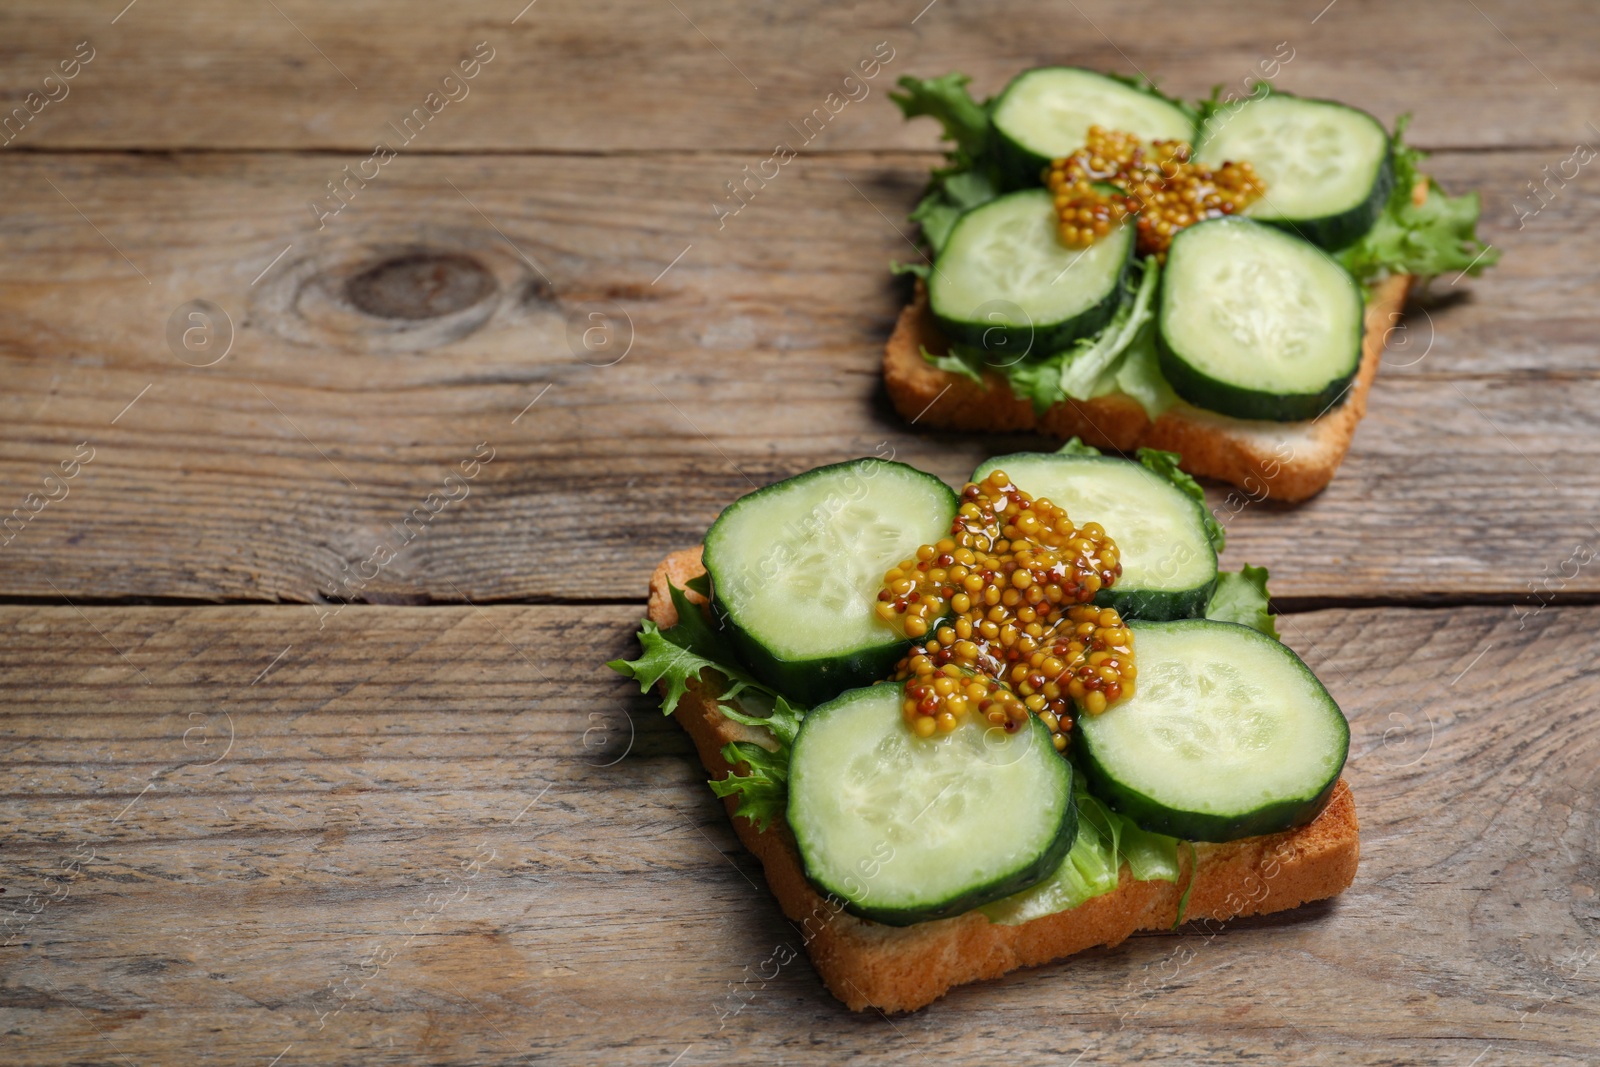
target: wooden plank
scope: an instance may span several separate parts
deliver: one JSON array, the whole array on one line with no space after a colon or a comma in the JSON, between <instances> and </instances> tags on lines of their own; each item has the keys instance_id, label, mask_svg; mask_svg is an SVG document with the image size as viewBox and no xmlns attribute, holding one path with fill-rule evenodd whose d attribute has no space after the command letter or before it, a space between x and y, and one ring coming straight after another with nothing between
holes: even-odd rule
<instances>
[{"instance_id":1,"label":"wooden plank","mask_svg":"<svg viewBox=\"0 0 1600 1067\"><path fill-rule=\"evenodd\" d=\"M433 90L454 92L416 142L422 150L646 151L668 149L738 149L755 165L777 143L805 140L793 131L817 108L825 109L812 145L830 150L931 146L931 127L905 128L885 96L895 77L966 71L985 95L1028 66L1057 62L1157 76L1169 91L1192 97L1266 73L1290 91L1345 100L1385 119L1413 110L1422 144L1462 146L1540 145L1566 148L1595 136L1587 107L1600 85L1590 58L1600 38L1593 8L1577 0L1522 4L1493 0L1467 6L1346 0L1330 6L1210 1L1186 6L1180 18L1156 0L1094 0L1065 6L1034 0L976 11L953 3L759 9L727 0L672 4L599 3L530 5L514 0L485 9L373 0L331 5L295 0L243 8L222 3L109 5L72 0L60 4L13 6L0 13L0 95L9 111L33 93L67 95L38 109L14 143L49 148L326 148L365 153ZM494 56L473 81L445 87L443 78L482 41ZM42 81L86 39L95 57L65 86ZM843 82L882 43L891 62L871 81Z\"/></svg>"},{"instance_id":2,"label":"wooden plank","mask_svg":"<svg viewBox=\"0 0 1600 1067\"><path fill-rule=\"evenodd\" d=\"M929 157L803 159L719 232L707 202L730 164L724 157L403 159L318 232L303 204L336 169L323 156L12 156L5 161L15 208L0 224L0 415L0 516L44 490L44 478L88 441L94 458L0 550L0 593L31 596L304 599L339 592L385 601L635 597L660 556L695 542L722 507L748 489L826 462L885 449L958 483L983 457L1036 445L1030 438L922 435L887 408L877 376L882 344L904 294L884 264L913 254L892 222L913 202ZM1507 204L1539 154L1449 154L1436 161L1445 179L1486 190L1489 236L1506 247L1505 263L1480 282L1437 283L1443 299L1414 320L1378 382L1349 460L1325 495L1297 510L1214 496L1234 538L1229 558L1272 566L1279 596L1570 595L1600 591L1600 570L1561 564L1591 539L1600 384L1592 365L1600 282L1587 234L1600 222L1595 200L1572 191L1519 231ZM437 319L407 320L364 313L351 303L351 278L420 250L444 258L437 301L459 294L470 306ZM232 316L234 349L215 367L180 363L165 334L183 304L203 297ZM494 453L458 502L425 501L484 444ZM581 339L604 320L616 326L609 350L586 353ZM362 297L381 312L387 289L368 283ZM399 527L422 507L442 507L432 520ZM382 542L399 555L363 567Z\"/></svg>"},{"instance_id":3,"label":"wooden plank","mask_svg":"<svg viewBox=\"0 0 1600 1067\"><path fill-rule=\"evenodd\" d=\"M956 992L922 1013L893 1021L847 1014L818 984L798 945L731 833L682 733L597 661L629 650L638 607L351 608L319 632L303 606L84 608L0 607L0 823L12 944L0 952L0 1057L32 1064L154 1062L181 1045L222 1062L367 1062L738 1063L760 1054L795 1062L906 1062L1087 1055L1086 1059L1456 1065L1480 1061L1585 1064L1600 1038L1595 784L1599 779L1600 609L1550 609L1521 630L1506 609L1328 611L1283 617L1284 636L1318 670L1353 721L1351 780L1363 823L1363 867L1339 902L1210 934L1158 935Z\"/></svg>"}]
</instances>

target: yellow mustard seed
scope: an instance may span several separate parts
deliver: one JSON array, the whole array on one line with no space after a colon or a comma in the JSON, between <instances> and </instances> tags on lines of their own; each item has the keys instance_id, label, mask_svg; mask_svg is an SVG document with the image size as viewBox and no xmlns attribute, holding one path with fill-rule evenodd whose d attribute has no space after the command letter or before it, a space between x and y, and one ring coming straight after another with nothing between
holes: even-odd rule
<instances>
[{"instance_id":1,"label":"yellow mustard seed","mask_svg":"<svg viewBox=\"0 0 1600 1067\"><path fill-rule=\"evenodd\" d=\"M969 715L1012 732L1034 715L1052 732L1057 750L1065 750L1076 701L1095 714L1132 691L1133 639L1117 612L1090 604L1097 590L1113 585L1122 572L1115 545L1097 523L1074 526L1064 510L1019 490L998 470L981 482L965 485L951 537L919 548L914 558L885 574L877 612L919 642L896 668L894 680L905 682L904 714L909 727L921 738L949 732Z\"/></svg>"},{"instance_id":2,"label":"yellow mustard seed","mask_svg":"<svg viewBox=\"0 0 1600 1067\"><path fill-rule=\"evenodd\" d=\"M1174 233L1200 220L1238 212L1265 193L1266 185L1248 161L1228 161L1215 168L1192 161L1190 144L1180 141L1157 141L1146 144L1132 134L1090 126L1086 144L1072 155L1053 161L1042 174L1057 213L1059 238L1070 247L1085 247L1135 212L1137 245L1140 255L1156 255L1163 263Z\"/></svg>"}]
</instances>

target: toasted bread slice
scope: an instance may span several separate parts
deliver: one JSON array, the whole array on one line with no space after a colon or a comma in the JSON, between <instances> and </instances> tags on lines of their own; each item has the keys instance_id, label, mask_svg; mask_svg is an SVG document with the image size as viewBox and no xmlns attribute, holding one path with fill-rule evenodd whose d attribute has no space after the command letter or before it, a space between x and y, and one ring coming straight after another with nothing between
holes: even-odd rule
<instances>
[{"instance_id":1,"label":"toasted bread slice","mask_svg":"<svg viewBox=\"0 0 1600 1067\"><path fill-rule=\"evenodd\" d=\"M1118 889L1071 909L1012 926L993 924L979 912L905 927L892 927L857 918L818 894L806 879L792 834L780 820L764 832L744 818L733 818L742 844L761 860L770 889L787 917L799 924L812 962L828 988L852 1010L913 1011L931 1003L955 986L997 976L1022 966L1038 965L1099 945L1114 946L1138 930L1169 930L1177 919L1181 888L1194 874L1185 918L1218 920L1279 911L1336 895L1352 884L1359 857L1358 826L1352 793L1341 778L1328 806L1312 824L1295 831L1220 844L1196 844L1193 856L1180 849L1180 883L1134 881L1125 866ZM720 750L732 740L774 744L767 731L733 722L716 708L721 680L709 674L692 683L673 716L689 733L708 772L719 780L733 771ZM648 616L664 630L678 619L668 590L704 573L699 547L670 555L652 574ZM724 799L731 817L737 798Z\"/></svg>"},{"instance_id":2,"label":"toasted bread slice","mask_svg":"<svg viewBox=\"0 0 1600 1067\"><path fill-rule=\"evenodd\" d=\"M1092 445L1126 451L1146 446L1180 453L1183 469L1194 475L1212 477L1241 487L1252 496L1294 501L1313 496L1328 484L1349 448L1379 366L1388 332L1395 326L1414 279L1410 276L1393 276L1374 286L1367 304L1362 359L1346 400L1313 421L1281 423L1235 419L1180 402L1152 423L1143 408L1130 397L1117 394L1082 402L1066 399L1037 417L1032 402L1016 396L1002 376L986 370L983 384L929 365L921 350L943 355L948 346L928 308L925 289L919 281L915 300L903 310L885 349L884 378L891 401L904 417L922 426L965 431L1038 431L1064 440L1075 435Z\"/></svg>"}]
</instances>

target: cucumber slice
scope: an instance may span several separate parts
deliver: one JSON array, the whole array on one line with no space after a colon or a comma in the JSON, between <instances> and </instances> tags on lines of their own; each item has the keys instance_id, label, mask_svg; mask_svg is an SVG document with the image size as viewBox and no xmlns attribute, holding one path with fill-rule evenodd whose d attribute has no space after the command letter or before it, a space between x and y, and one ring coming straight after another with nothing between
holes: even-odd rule
<instances>
[{"instance_id":1,"label":"cucumber slice","mask_svg":"<svg viewBox=\"0 0 1600 1067\"><path fill-rule=\"evenodd\" d=\"M1227 161L1249 161L1267 184L1266 195L1246 207L1244 215L1290 230L1326 249L1340 249L1363 235L1371 227L1388 199L1394 179L1389 136L1379 120L1362 111L1330 101L1304 99L1280 93L1272 93L1221 108L1202 124L1196 160L1216 167Z\"/></svg>"},{"instance_id":2,"label":"cucumber slice","mask_svg":"<svg viewBox=\"0 0 1600 1067\"><path fill-rule=\"evenodd\" d=\"M958 503L955 493L936 477L901 463L866 458L815 469L744 496L723 511L706 535L703 560L712 579L713 607L750 672L794 701L808 706L886 676L911 642L875 615L874 605L885 572L920 547L948 536Z\"/></svg>"},{"instance_id":3,"label":"cucumber slice","mask_svg":"<svg viewBox=\"0 0 1600 1067\"><path fill-rule=\"evenodd\" d=\"M1195 129L1192 116L1159 95L1097 72L1071 67L1042 67L1019 73L996 99L991 120L1005 187L1018 188L1041 184L1041 171L1051 160L1068 155L1085 145L1090 125L1131 133L1147 141L1160 140L1194 141Z\"/></svg>"},{"instance_id":4,"label":"cucumber slice","mask_svg":"<svg viewBox=\"0 0 1600 1067\"><path fill-rule=\"evenodd\" d=\"M808 713L794 744L789 771L787 813L808 877L822 892L840 897L853 914L895 926L953 916L1027 888L1056 871L1078 832L1070 764L1056 753L1044 724L1030 716L1028 729L1010 736L1000 728L968 722L949 734L923 740L912 733L902 718L903 686L882 684L846 693Z\"/></svg>"},{"instance_id":5,"label":"cucumber slice","mask_svg":"<svg viewBox=\"0 0 1600 1067\"><path fill-rule=\"evenodd\" d=\"M1092 792L1144 829L1189 840L1220 842L1281 831L1311 822L1330 798L1349 750L1349 724L1323 685L1291 650L1255 629L1231 623L1197 619L1133 625L1138 672L1136 692L1100 715L1078 715L1076 749Z\"/></svg>"},{"instance_id":6,"label":"cucumber slice","mask_svg":"<svg viewBox=\"0 0 1600 1067\"><path fill-rule=\"evenodd\" d=\"M950 340L981 348L1013 361L1031 354L1039 358L1062 349L1076 339L1097 332L1111 319L1123 297L1124 281L1135 247L1136 228L1126 220L1108 235L1079 250L1061 244L1051 194L1043 188L1009 194L968 211L955 224L928 280L930 306L943 332Z\"/></svg>"},{"instance_id":7,"label":"cucumber slice","mask_svg":"<svg viewBox=\"0 0 1600 1067\"><path fill-rule=\"evenodd\" d=\"M1360 287L1348 271L1321 249L1269 226L1236 216L1203 221L1176 234L1170 247L1157 318L1161 371L1177 394L1194 405L1238 418L1289 421L1316 418L1341 398L1360 363L1364 305Z\"/></svg>"},{"instance_id":8,"label":"cucumber slice","mask_svg":"<svg viewBox=\"0 0 1600 1067\"><path fill-rule=\"evenodd\" d=\"M1162 620L1202 615L1218 581L1217 555L1208 536L1201 505L1162 477L1135 462L1111 456L1077 456L1052 453L1019 453L994 458L979 466L971 478L977 483L995 469L1003 470L1015 485L1035 497L1042 497L1065 509L1074 523L1096 522L1104 528L1118 547L1123 573L1113 587L1100 591L1095 603L1115 608L1124 618Z\"/></svg>"}]
</instances>

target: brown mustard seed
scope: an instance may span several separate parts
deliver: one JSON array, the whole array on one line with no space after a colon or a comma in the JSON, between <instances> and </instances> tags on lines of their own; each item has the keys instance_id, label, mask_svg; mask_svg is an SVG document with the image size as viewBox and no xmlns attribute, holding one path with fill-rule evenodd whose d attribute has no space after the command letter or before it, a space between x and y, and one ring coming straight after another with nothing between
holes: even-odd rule
<instances>
[{"instance_id":1,"label":"brown mustard seed","mask_svg":"<svg viewBox=\"0 0 1600 1067\"><path fill-rule=\"evenodd\" d=\"M1237 213L1265 193L1266 186L1249 162L1225 162L1217 169L1191 161L1191 147L1183 141L1154 141L1147 146L1133 134L1090 126L1085 146L1069 156L1053 161L1043 174L1058 216L1058 237L1068 247L1086 247L1128 216L1137 212L1137 246L1140 256L1154 254L1163 263L1174 233L1203 219ZM1116 188L1116 194L1095 186L1100 183Z\"/></svg>"},{"instance_id":2,"label":"brown mustard seed","mask_svg":"<svg viewBox=\"0 0 1600 1067\"><path fill-rule=\"evenodd\" d=\"M1075 526L1063 510L1012 485L1004 472L994 471L982 482L966 484L950 537L924 547L886 573L876 611L918 642L897 667L892 680L905 682L904 716L920 738L953 731L967 716L977 715L991 725L1015 732L1034 714L1049 728L1058 751L1066 748L1076 702L1094 715L1133 691L1135 675L1131 634L1116 611L1091 604L1098 589L1112 586L1122 573L1117 547L1098 523Z\"/></svg>"}]
</instances>

